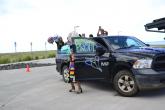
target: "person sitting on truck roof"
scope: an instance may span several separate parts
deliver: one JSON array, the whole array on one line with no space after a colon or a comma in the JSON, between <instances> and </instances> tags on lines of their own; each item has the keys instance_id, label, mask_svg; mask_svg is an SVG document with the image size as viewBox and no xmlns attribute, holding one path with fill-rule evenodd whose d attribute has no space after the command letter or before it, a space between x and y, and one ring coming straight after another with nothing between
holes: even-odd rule
<instances>
[{"instance_id":1,"label":"person sitting on truck roof","mask_svg":"<svg viewBox=\"0 0 165 110\"><path fill-rule=\"evenodd\" d=\"M97 33L98 38L100 36L107 36L108 34L108 32L104 30L100 25Z\"/></svg>"}]
</instances>

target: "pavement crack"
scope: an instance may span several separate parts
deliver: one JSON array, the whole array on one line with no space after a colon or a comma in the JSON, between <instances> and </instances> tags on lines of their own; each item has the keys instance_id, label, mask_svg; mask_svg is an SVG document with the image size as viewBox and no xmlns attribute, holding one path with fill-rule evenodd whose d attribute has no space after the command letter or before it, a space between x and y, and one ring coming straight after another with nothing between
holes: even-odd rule
<instances>
[{"instance_id":1,"label":"pavement crack","mask_svg":"<svg viewBox=\"0 0 165 110\"><path fill-rule=\"evenodd\" d=\"M0 104L0 108L4 108L6 105L7 104L2 104L1 106Z\"/></svg>"},{"instance_id":2,"label":"pavement crack","mask_svg":"<svg viewBox=\"0 0 165 110\"><path fill-rule=\"evenodd\" d=\"M1 107L5 107L6 105L7 104L3 104L2 106L1 104Z\"/></svg>"}]
</instances>

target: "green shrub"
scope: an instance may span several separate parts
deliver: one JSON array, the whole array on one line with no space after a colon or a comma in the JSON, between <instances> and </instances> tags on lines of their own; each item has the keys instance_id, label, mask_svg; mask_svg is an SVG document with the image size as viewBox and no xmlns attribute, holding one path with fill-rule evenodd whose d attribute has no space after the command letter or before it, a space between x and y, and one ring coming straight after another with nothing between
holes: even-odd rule
<instances>
[{"instance_id":1,"label":"green shrub","mask_svg":"<svg viewBox=\"0 0 165 110\"><path fill-rule=\"evenodd\" d=\"M17 62L17 59L11 59L10 62Z\"/></svg>"},{"instance_id":2,"label":"green shrub","mask_svg":"<svg viewBox=\"0 0 165 110\"><path fill-rule=\"evenodd\" d=\"M35 60L38 60L40 58L37 56L35 56Z\"/></svg>"},{"instance_id":3,"label":"green shrub","mask_svg":"<svg viewBox=\"0 0 165 110\"><path fill-rule=\"evenodd\" d=\"M25 56L24 58L23 56L23 61L29 61L33 59L31 56Z\"/></svg>"},{"instance_id":4,"label":"green shrub","mask_svg":"<svg viewBox=\"0 0 165 110\"><path fill-rule=\"evenodd\" d=\"M46 57L45 56L41 56L41 59L45 59Z\"/></svg>"},{"instance_id":5,"label":"green shrub","mask_svg":"<svg viewBox=\"0 0 165 110\"><path fill-rule=\"evenodd\" d=\"M54 58L55 57L55 53L49 53L48 56L48 58Z\"/></svg>"},{"instance_id":6,"label":"green shrub","mask_svg":"<svg viewBox=\"0 0 165 110\"><path fill-rule=\"evenodd\" d=\"M3 64L10 63L10 59L8 58L1 58L0 60L0 64Z\"/></svg>"},{"instance_id":7,"label":"green shrub","mask_svg":"<svg viewBox=\"0 0 165 110\"><path fill-rule=\"evenodd\" d=\"M20 62L23 60L20 58L18 58L17 61Z\"/></svg>"},{"instance_id":8,"label":"green shrub","mask_svg":"<svg viewBox=\"0 0 165 110\"><path fill-rule=\"evenodd\" d=\"M47 58L51 58L56 56L56 52L55 50L52 50L48 51L37 51L32 53L30 52L24 52L10 53L3 53L5 54L0 53L0 64L10 63L17 62L27 61L35 59L35 60Z\"/></svg>"}]
</instances>

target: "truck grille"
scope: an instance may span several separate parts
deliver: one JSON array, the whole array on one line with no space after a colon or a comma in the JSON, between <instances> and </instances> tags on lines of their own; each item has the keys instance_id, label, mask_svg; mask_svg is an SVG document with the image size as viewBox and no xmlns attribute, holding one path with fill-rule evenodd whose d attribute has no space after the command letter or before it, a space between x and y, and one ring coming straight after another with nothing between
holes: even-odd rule
<instances>
[{"instance_id":1,"label":"truck grille","mask_svg":"<svg viewBox=\"0 0 165 110\"><path fill-rule=\"evenodd\" d=\"M155 56L152 64L152 68L156 71L165 71L165 54L160 54Z\"/></svg>"}]
</instances>

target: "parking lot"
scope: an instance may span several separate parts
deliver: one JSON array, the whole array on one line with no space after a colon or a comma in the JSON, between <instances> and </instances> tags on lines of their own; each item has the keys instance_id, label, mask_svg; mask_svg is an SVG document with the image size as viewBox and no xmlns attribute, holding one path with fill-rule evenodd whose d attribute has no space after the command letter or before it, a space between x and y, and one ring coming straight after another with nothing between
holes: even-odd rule
<instances>
[{"instance_id":1,"label":"parking lot","mask_svg":"<svg viewBox=\"0 0 165 110\"><path fill-rule=\"evenodd\" d=\"M85 82L87 81L82 82L83 94L77 94L68 92L69 88L69 84L63 82L61 76L56 71L55 66L46 66L44 67L39 67L31 68L31 72L26 72L25 69L6 70L0 71L0 110L108 110L106 109L113 110L164 110L165 96L165 89L150 91L141 92L137 96L133 97L123 97L117 94L112 88L109 84L102 82L94 82L96 81L89 82Z\"/></svg>"}]
</instances>

